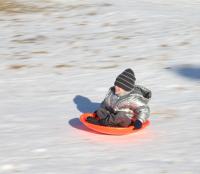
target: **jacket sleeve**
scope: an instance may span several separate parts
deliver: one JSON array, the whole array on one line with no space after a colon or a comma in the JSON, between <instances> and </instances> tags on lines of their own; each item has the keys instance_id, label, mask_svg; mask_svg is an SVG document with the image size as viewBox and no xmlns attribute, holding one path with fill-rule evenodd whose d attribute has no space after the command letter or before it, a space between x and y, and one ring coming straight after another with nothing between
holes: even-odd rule
<instances>
[{"instance_id":1,"label":"jacket sleeve","mask_svg":"<svg viewBox=\"0 0 200 174\"><path fill-rule=\"evenodd\" d=\"M100 105L101 108L105 109L106 107L106 105L105 98Z\"/></svg>"},{"instance_id":2,"label":"jacket sleeve","mask_svg":"<svg viewBox=\"0 0 200 174\"><path fill-rule=\"evenodd\" d=\"M150 110L149 106L145 105L146 106L141 106L136 109L135 111L136 115L136 119L140 120L142 123L146 121L147 121L148 117L149 119L150 114Z\"/></svg>"},{"instance_id":3,"label":"jacket sleeve","mask_svg":"<svg viewBox=\"0 0 200 174\"><path fill-rule=\"evenodd\" d=\"M100 108L104 109L110 112L110 113L114 113L114 111L107 103L105 99L104 99L100 106Z\"/></svg>"}]
</instances>

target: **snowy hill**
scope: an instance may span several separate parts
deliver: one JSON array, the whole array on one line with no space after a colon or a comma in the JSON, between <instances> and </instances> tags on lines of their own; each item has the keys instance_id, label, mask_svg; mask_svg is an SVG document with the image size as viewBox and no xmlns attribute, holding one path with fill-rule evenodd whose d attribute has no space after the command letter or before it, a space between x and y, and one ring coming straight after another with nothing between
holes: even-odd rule
<instances>
[{"instance_id":1,"label":"snowy hill","mask_svg":"<svg viewBox=\"0 0 200 174\"><path fill-rule=\"evenodd\" d=\"M26 0L0 0L0 114L0 173L5 174L21 173L26 174L62 174L67 173L76 174L101 173L145 174L200 174L199 148L200 140L199 128L200 80L200 0L171 0L167 1L137 0L82 1L74 0L69 1L59 0L30 1ZM150 102L151 112L151 125L138 133L122 136L108 136L89 131L79 121L80 114L94 111L103 99L109 87L112 86L117 75L130 66L136 73L137 83L145 86L152 90L153 96Z\"/></svg>"}]
</instances>

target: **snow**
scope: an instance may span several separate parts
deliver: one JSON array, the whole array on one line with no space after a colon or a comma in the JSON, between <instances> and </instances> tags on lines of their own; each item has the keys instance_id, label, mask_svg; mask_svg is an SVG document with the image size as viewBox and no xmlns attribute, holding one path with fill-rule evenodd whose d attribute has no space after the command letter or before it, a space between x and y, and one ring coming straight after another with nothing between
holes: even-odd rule
<instances>
[{"instance_id":1,"label":"snow","mask_svg":"<svg viewBox=\"0 0 200 174\"><path fill-rule=\"evenodd\" d=\"M15 1L0 0L0 121L0 173L5 174L21 173L26 174L56 174L68 173L75 174L102 173L145 174L200 174L199 150L200 138L199 116L200 112L199 106L200 98L200 58L200 0L171 0L167 1L161 0L154 1L150 0L126 0L78 1L50 0L38 1L19 0ZM108 89L113 83L117 75L130 66L136 73L137 83L145 86L152 90L154 96L150 102L151 112L151 125L145 129L133 134L122 136L111 136L99 134L89 130L80 123L79 117L82 113L94 111L103 99Z\"/></svg>"}]
</instances>

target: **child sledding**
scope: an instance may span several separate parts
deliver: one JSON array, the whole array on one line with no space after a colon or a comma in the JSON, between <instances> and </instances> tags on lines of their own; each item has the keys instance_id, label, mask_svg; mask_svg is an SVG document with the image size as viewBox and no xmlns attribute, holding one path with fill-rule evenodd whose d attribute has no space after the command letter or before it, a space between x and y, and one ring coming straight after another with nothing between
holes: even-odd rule
<instances>
[{"instance_id":1,"label":"child sledding","mask_svg":"<svg viewBox=\"0 0 200 174\"><path fill-rule=\"evenodd\" d=\"M114 83L114 86L110 88L105 98L98 109L95 112L97 117L87 117L86 121L93 124L98 125L113 127L128 127L133 125L135 129L140 129L148 119L150 115L150 109L148 103L151 97L151 91L143 86L135 84L136 79L133 70L129 68L125 70L120 74L119 74Z\"/></svg>"}]
</instances>

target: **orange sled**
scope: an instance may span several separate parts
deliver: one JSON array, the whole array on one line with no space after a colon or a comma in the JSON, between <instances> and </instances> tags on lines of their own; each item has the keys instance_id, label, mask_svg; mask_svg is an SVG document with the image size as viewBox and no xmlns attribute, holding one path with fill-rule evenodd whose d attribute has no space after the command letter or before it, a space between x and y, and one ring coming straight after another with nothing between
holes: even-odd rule
<instances>
[{"instance_id":1,"label":"orange sled","mask_svg":"<svg viewBox=\"0 0 200 174\"><path fill-rule=\"evenodd\" d=\"M110 127L106 126L96 125L89 123L85 120L90 116L95 117L95 114L93 113L85 113L80 116L80 121L88 128L97 132L105 134L114 135L122 135L136 132L144 128L150 124L150 121L148 120L143 124L142 128L138 129L134 129L134 126L124 127Z\"/></svg>"}]
</instances>

